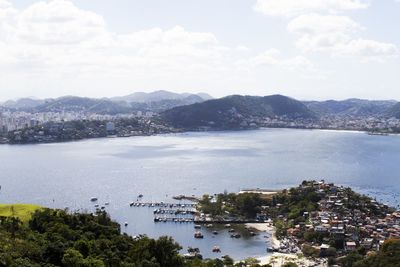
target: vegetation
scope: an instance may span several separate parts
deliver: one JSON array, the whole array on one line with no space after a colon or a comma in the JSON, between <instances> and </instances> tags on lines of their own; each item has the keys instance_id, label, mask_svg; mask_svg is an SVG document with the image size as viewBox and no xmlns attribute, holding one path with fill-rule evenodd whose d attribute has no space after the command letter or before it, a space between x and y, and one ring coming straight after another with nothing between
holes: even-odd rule
<instances>
[{"instance_id":1,"label":"vegetation","mask_svg":"<svg viewBox=\"0 0 400 267\"><path fill-rule=\"evenodd\" d=\"M0 204L0 217L14 217L18 218L21 222L28 222L35 211L41 209L41 207L36 205L26 204Z\"/></svg>"},{"instance_id":2,"label":"vegetation","mask_svg":"<svg viewBox=\"0 0 400 267\"><path fill-rule=\"evenodd\" d=\"M375 253L368 255L363 255L363 251L356 251L351 253L339 261L344 267L400 267L400 239L388 239L384 244L381 250Z\"/></svg>"},{"instance_id":3,"label":"vegetation","mask_svg":"<svg viewBox=\"0 0 400 267\"><path fill-rule=\"evenodd\" d=\"M244 193L246 194L239 194L229 193L231 194L225 193L217 195L216 197L211 197L207 195L203 196L199 203L201 211L205 213L214 216L212 217L221 216L231 216L238 217L246 219L252 219L256 218L256 215L260 212L265 201L261 198L260 194Z\"/></svg>"},{"instance_id":4,"label":"vegetation","mask_svg":"<svg viewBox=\"0 0 400 267\"><path fill-rule=\"evenodd\" d=\"M186 260L179 253L182 247L169 237L162 237L156 240L143 236L136 238L120 233L120 225L112 221L106 213L101 211L95 214L70 214L65 211L38 208L24 224L18 217L8 216L0 216L0 267L37 267L41 266L50 267L58 266L73 267L184 267L212 267L235 266L248 266L255 267L260 266L255 259L249 259L242 263L234 264L232 258L226 257L221 260L200 259ZM27 211L30 206L19 209ZM24 214L21 218L27 218Z\"/></svg>"},{"instance_id":5,"label":"vegetation","mask_svg":"<svg viewBox=\"0 0 400 267\"><path fill-rule=\"evenodd\" d=\"M164 118L175 127L190 128L195 128L203 126L207 126L212 128L225 129L235 129L243 127L243 122L250 118L259 118L279 116L285 116L291 118L303 118L307 119L314 118L315 115L301 102L285 96L279 95L275 95L263 97L234 95L219 99L211 100L186 106L181 106L168 110L163 113Z\"/></svg>"}]
</instances>

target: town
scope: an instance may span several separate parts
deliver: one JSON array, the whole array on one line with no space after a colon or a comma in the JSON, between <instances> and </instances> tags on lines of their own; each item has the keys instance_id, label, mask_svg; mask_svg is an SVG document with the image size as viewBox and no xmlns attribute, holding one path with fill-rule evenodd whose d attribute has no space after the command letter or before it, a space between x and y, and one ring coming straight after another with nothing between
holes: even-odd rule
<instances>
[{"instance_id":1,"label":"town","mask_svg":"<svg viewBox=\"0 0 400 267\"><path fill-rule=\"evenodd\" d=\"M46 112L34 113L4 110L0 114L0 144L46 143L77 140L113 136L123 137L158 134L163 133L172 133L192 130L197 131L220 130L212 127L212 122L208 123L208 126L186 129L172 126L158 114L154 112L139 112L128 114L118 114L114 115L72 111L66 112ZM321 129L365 131L370 134L378 134L383 135L400 133L400 119L395 118L365 117L359 117L323 116L317 119L311 119L299 118L295 119L284 116L274 116L272 117L256 117L242 118L233 129L252 129L264 127L271 128Z\"/></svg>"},{"instance_id":2,"label":"town","mask_svg":"<svg viewBox=\"0 0 400 267\"><path fill-rule=\"evenodd\" d=\"M381 203L369 197L356 193L351 189L323 181L304 181L298 187L284 190L273 194L262 190L255 190L232 194L225 193L214 196L205 196L200 200L198 210L207 218L204 223L212 223L216 221L248 221L252 219L262 223L268 223L274 226L276 242L272 242L268 250L272 252L287 253L297 253L302 252L304 256L315 258L327 258L329 265L352 266L349 261L359 261L375 255L390 242L398 242L400 238L400 211Z\"/></svg>"}]
</instances>

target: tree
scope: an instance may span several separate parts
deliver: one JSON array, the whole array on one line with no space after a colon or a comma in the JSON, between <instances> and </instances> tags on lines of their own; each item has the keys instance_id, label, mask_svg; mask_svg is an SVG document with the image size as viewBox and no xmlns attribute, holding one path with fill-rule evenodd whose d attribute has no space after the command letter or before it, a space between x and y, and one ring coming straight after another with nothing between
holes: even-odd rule
<instances>
[{"instance_id":1,"label":"tree","mask_svg":"<svg viewBox=\"0 0 400 267\"><path fill-rule=\"evenodd\" d=\"M73 267L82 267L84 264L84 259L81 253L78 251L74 249L71 248L66 250L64 255L62 259L62 263L64 266Z\"/></svg>"}]
</instances>

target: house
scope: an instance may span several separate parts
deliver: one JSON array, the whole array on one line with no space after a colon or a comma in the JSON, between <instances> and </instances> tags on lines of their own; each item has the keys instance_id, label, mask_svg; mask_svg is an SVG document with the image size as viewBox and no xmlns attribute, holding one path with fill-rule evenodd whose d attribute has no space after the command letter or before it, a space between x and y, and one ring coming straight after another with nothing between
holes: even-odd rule
<instances>
[{"instance_id":1,"label":"house","mask_svg":"<svg viewBox=\"0 0 400 267\"><path fill-rule=\"evenodd\" d=\"M348 251L352 251L356 250L357 245L356 244L354 241L349 241L347 242L346 243L346 250Z\"/></svg>"}]
</instances>

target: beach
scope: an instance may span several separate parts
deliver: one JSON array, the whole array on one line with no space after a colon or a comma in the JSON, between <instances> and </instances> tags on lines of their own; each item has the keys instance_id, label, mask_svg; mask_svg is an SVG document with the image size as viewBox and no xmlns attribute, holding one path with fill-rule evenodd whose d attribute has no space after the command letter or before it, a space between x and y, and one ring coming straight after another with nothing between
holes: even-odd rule
<instances>
[{"instance_id":1,"label":"beach","mask_svg":"<svg viewBox=\"0 0 400 267\"><path fill-rule=\"evenodd\" d=\"M310 259L305 257L300 253L296 254L292 253L282 253L274 252L264 256L256 258L262 266L263 265L269 264L275 267L279 267L285 264L285 263L292 262L296 263L299 267L305 267L318 266L323 267L328 266L327 261L323 259ZM280 247L280 241L276 238L275 231L275 227L270 223L247 223L246 227L262 232L266 232L271 234L270 243L272 247Z\"/></svg>"}]
</instances>

